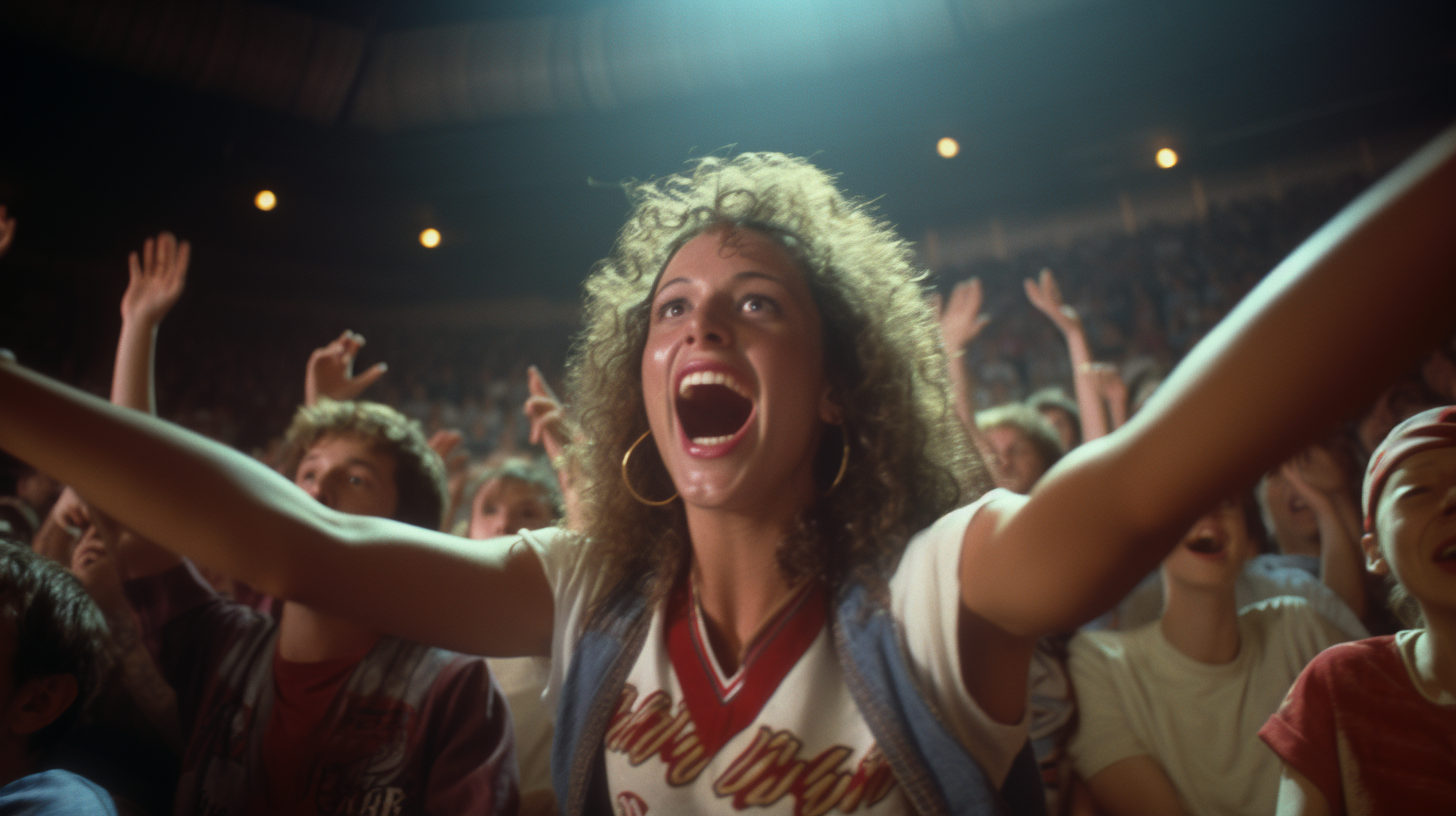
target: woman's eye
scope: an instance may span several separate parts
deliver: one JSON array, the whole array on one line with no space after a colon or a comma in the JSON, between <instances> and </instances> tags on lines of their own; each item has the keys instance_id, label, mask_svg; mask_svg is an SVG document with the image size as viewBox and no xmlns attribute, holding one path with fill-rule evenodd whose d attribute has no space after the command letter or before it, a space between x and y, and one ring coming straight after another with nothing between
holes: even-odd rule
<instances>
[{"instance_id":1,"label":"woman's eye","mask_svg":"<svg viewBox=\"0 0 1456 816\"><path fill-rule=\"evenodd\" d=\"M745 298L742 303L742 310L748 312L776 312L778 308L777 303L770 298L759 295L753 295Z\"/></svg>"},{"instance_id":2,"label":"woman's eye","mask_svg":"<svg viewBox=\"0 0 1456 816\"><path fill-rule=\"evenodd\" d=\"M351 475L348 479L349 484L356 486L363 486L367 485L367 481L364 477L357 475Z\"/></svg>"},{"instance_id":3,"label":"woman's eye","mask_svg":"<svg viewBox=\"0 0 1456 816\"><path fill-rule=\"evenodd\" d=\"M686 312L686 304L680 300L671 300L658 307L658 314L660 318L667 318L679 316Z\"/></svg>"}]
</instances>

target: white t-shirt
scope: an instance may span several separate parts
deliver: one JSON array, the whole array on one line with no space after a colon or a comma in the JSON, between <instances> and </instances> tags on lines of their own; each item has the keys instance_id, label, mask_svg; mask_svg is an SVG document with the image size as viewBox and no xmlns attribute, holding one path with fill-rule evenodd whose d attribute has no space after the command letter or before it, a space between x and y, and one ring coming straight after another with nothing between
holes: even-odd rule
<instances>
[{"instance_id":1,"label":"white t-shirt","mask_svg":"<svg viewBox=\"0 0 1456 816\"><path fill-rule=\"evenodd\" d=\"M1239 614L1240 652L1230 664L1211 665L1192 660L1166 641L1158 621L1126 632L1099 631L1079 634L1070 644L1069 664L1079 708L1079 727L1069 746L1077 773L1087 780L1118 760L1145 754L1158 761L1192 814L1274 813L1278 792L1281 761L1257 736L1258 730L1276 710L1301 670L1320 651L1347 638L1303 599L1290 596L1270 599L1244 608Z\"/></svg>"},{"instance_id":2,"label":"white t-shirt","mask_svg":"<svg viewBox=\"0 0 1456 816\"><path fill-rule=\"evenodd\" d=\"M684 587L653 612L646 644L630 671L606 740L608 786L618 812L634 815L754 809L763 814L823 813L833 808L865 815L912 812L846 687L827 624L828 599L813 585L791 600L751 647L738 674L725 678L706 644L699 609ZM966 693L958 657L959 561L965 530L984 499L952 512L912 539L890 583L891 610L902 629L911 672L933 708L996 785L1003 782L1027 735L1025 721L1010 726L992 721ZM570 538L540 532L526 537L538 551L555 596L552 669L546 694L552 711L598 579L581 561L583 547Z\"/></svg>"}]
</instances>

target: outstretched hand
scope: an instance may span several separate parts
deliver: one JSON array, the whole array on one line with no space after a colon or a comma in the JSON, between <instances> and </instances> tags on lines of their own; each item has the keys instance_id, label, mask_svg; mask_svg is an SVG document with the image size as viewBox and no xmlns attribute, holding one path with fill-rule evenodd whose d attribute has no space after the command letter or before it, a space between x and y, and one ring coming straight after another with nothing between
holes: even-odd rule
<instances>
[{"instance_id":1,"label":"outstretched hand","mask_svg":"<svg viewBox=\"0 0 1456 816\"><path fill-rule=\"evenodd\" d=\"M530 395L524 405L523 410L530 423L529 442L543 446L549 459L554 463L564 450L569 440L564 407L536 367L531 365L528 369L528 386Z\"/></svg>"},{"instance_id":2,"label":"outstretched hand","mask_svg":"<svg viewBox=\"0 0 1456 816\"><path fill-rule=\"evenodd\" d=\"M108 538L115 533L95 523L84 534L74 550L69 564L70 570L83 585L106 617L113 629L132 621L132 610L124 593L121 567L112 549L116 543Z\"/></svg>"},{"instance_id":3,"label":"outstretched hand","mask_svg":"<svg viewBox=\"0 0 1456 816\"><path fill-rule=\"evenodd\" d=\"M163 231L155 239L149 238L145 241L141 257L134 251L128 257L130 280L121 302L121 312L124 322L138 322L155 326L159 324L181 295L185 285L190 256L190 244L186 240L179 242L171 232Z\"/></svg>"},{"instance_id":4,"label":"outstretched hand","mask_svg":"<svg viewBox=\"0 0 1456 816\"><path fill-rule=\"evenodd\" d=\"M1053 321L1064 334L1082 331L1081 319L1075 309L1065 303L1064 299L1050 269L1042 269L1038 280L1025 279L1024 286L1028 298L1035 307Z\"/></svg>"},{"instance_id":5,"label":"outstretched hand","mask_svg":"<svg viewBox=\"0 0 1456 816\"><path fill-rule=\"evenodd\" d=\"M954 354L961 350L975 338L990 321L990 317L981 313L983 298L982 285L978 278L973 277L955 286L940 312L940 323L943 342L947 353Z\"/></svg>"},{"instance_id":6,"label":"outstretched hand","mask_svg":"<svg viewBox=\"0 0 1456 816\"><path fill-rule=\"evenodd\" d=\"M387 363L379 362L355 377L352 372L353 364L358 351L365 343L365 337L347 330L329 344L312 352L307 365L305 384L305 405L314 405L321 397L340 401L353 400L387 372Z\"/></svg>"},{"instance_id":7,"label":"outstretched hand","mask_svg":"<svg viewBox=\"0 0 1456 816\"><path fill-rule=\"evenodd\" d=\"M8 248L13 239L16 223L14 218L7 218L7 209L4 205L0 205L0 255L3 255Z\"/></svg>"}]
</instances>

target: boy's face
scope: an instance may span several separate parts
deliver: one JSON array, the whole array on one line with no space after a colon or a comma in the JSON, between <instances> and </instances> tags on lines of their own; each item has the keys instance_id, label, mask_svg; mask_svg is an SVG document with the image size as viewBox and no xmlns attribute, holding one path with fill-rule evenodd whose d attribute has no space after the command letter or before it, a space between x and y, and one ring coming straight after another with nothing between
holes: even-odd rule
<instances>
[{"instance_id":1,"label":"boy's face","mask_svg":"<svg viewBox=\"0 0 1456 816\"><path fill-rule=\"evenodd\" d=\"M1377 501L1373 535L1366 535L1362 541L1371 571L1379 575L1393 571L1396 578L1423 607L1443 607L1456 610L1456 446L1417 452L1401 461L1388 478Z\"/></svg>"},{"instance_id":2,"label":"boy's face","mask_svg":"<svg viewBox=\"0 0 1456 816\"><path fill-rule=\"evenodd\" d=\"M299 464L294 481L319 502L337 511L358 515L393 517L397 509L398 495L395 479L396 464L392 456L378 450L371 440L354 434L325 435L308 450Z\"/></svg>"},{"instance_id":3,"label":"boy's face","mask_svg":"<svg viewBox=\"0 0 1456 816\"><path fill-rule=\"evenodd\" d=\"M983 434L996 454L1001 486L1017 493L1028 493L1048 468L1033 443L1019 428L1009 425L998 425L985 430Z\"/></svg>"},{"instance_id":4,"label":"boy's face","mask_svg":"<svg viewBox=\"0 0 1456 816\"><path fill-rule=\"evenodd\" d=\"M1230 500L1221 503L1217 508L1197 521L1174 550L1164 560L1163 569L1173 580L1201 588L1233 588L1244 565L1256 548L1248 533L1242 507L1238 501Z\"/></svg>"},{"instance_id":5,"label":"boy's face","mask_svg":"<svg viewBox=\"0 0 1456 816\"><path fill-rule=\"evenodd\" d=\"M502 477L490 480L478 490L472 502L471 515L468 537L472 539L482 539L512 534L523 528L533 530L548 526L554 517L550 506L538 488L519 479Z\"/></svg>"}]
</instances>

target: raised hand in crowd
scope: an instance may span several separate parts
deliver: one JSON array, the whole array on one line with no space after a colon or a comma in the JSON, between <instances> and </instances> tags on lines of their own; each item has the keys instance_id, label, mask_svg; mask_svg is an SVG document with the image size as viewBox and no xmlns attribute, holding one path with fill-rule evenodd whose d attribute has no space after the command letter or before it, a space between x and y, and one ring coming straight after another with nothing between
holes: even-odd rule
<instances>
[{"instance_id":1,"label":"raised hand in crowd","mask_svg":"<svg viewBox=\"0 0 1456 816\"><path fill-rule=\"evenodd\" d=\"M90 525L90 512L85 503L73 489L65 487L31 541L31 547L37 553L64 565L71 564L73 551L82 535Z\"/></svg>"},{"instance_id":2,"label":"raised hand in crowd","mask_svg":"<svg viewBox=\"0 0 1456 816\"><path fill-rule=\"evenodd\" d=\"M181 753L183 744L175 692L161 675L144 642L141 627L123 589L124 573L116 551L125 546L124 540L133 536L103 514L90 510L92 521L72 554L69 566L105 616L117 659L118 677L147 724L167 748L177 754Z\"/></svg>"},{"instance_id":3,"label":"raised hand in crowd","mask_svg":"<svg viewBox=\"0 0 1456 816\"><path fill-rule=\"evenodd\" d=\"M14 218L7 218L7 209L4 205L0 205L0 255L3 255L8 249L13 239L16 223Z\"/></svg>"},{"instance_id":4,"label":"raised hand in crowd","mask_svg":"<svg viewBox=\"0 0 1456 816\"><path fill-rule=\"evenodd\" d=\"M111 399L113 403L156 414L153 379L153 358L156 334L163 319L179 298L184 288L190 259L190 244L186 240L179 242L172 233L164 231L157 236L146 240L141 254L131 252L128 259L130 279L120 305L122 325L113 375Z\"/></svg>"},{"instance_id":5,"label":"raised hand in crowd","mask_svg":"<svg viewBox=\"0 0 1456 816\"><path fill-rule=\"evenodd\" d=\"M1074 378L1074 387L1082 428L1083 443L1106 435L1109 431L1097 375L1092 367L1092 357L1080 316L1075 309L1066 303L1050 269L1043 269L1037 280L1024 279L1024 288L1031 303L1054 323L1063 335L1068 347Z\"/></svg>"},{"instance_id":6,"label":"raised hand in crowd","mask_svg":"<svg viewBox=\"0 0 1456 816\"><path fill-rule=\"evenodd\" d=\"M567 527L577 517L578 497L574 485L574 466L569 460L561 458L574 434L569 426L564 406L536 366L532 365L527 370L529 396L522 409L530 424L529 442L542 445L556 473L566 510Z\"/></svg>"},{"instance_id":7,"label":"raised hand in crowd","mask_svg":"<svg viewBox=\"0 0 1456 816\"><path fill-rule=\"evenodd\" d=\"M470 462L468 452L460 447L465 437L461 431L453 429L440 429L429 437L428 444L441 458L445 466L447 485L447 505L445 515L446 520L453 518L463 499L464 487L469 478L469 468Z\"/></svg>"},{"instance_id":8,"label":"raised hand in crowd","mask_svg":"<svg viewBox=\"0 0 1456 816\"><path fill-rule=\"evenodd\" d=\"M320 397L343 401L355 399L387 372L388 366L383 362L377 363L358 375L352 374L355 357L366 342L363 335L347 330L327 345L314 351L308 360L305 382L305 405L314 405Z\"/></svg>"},{"instance_id":9,"label":"raised hand in crowd","mask_svg":"<svg viewBox=\"0 0 1456 816\"><path fill-rule=\"evenodd\" d=\"M942 303L938 294L931 298L931 306L938 313L942 339L948 360L948 372L952 387L956 414L984 462L993 470L993 475L999 474L1003 469L993 446L978 427L976 420L975 384L963 358L968 346L981 332L990 321L990 316L982 314L983 288L979 278L972 277L956 285L949 298Z\"/></svg>"},{"instance_id":10,"label":"raised hand in crowd","mask_svg":"<svg viewBox=\"0 0 1456 816\"><path fill-rule=\"evenodd\" d=\"M1310 507L1317 525L1320 549L1320 576L1323 582L1338 595L1358 618L1364 619L1367 611L1364 592L1362 556L1359 546L1361 532L1359 508L1348 468L1339 462L1336 454L1323 445L1311 445L1283 464L1279 471L1294 492Z\"/></svg>"}]
</instances>

